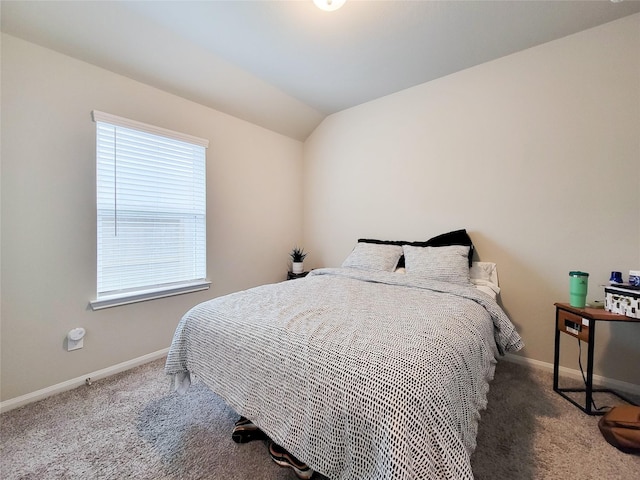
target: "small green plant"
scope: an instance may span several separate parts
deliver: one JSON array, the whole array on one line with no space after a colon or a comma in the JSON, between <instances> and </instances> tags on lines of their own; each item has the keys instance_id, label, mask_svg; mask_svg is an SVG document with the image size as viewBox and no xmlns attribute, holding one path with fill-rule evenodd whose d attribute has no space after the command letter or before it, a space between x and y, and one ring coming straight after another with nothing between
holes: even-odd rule
<instances>
[{"instance_id":1,"label":"small green plant","mask_svg":"<svg viewBox=\"0 0 640 480\"><path fill-rule=\"evenodd\" d=\"M304 259L307 255L302 248L296 247L295 247L290 254L291 257L293 262L296 263L303 262Z\"/></svg>"}]
</instances>

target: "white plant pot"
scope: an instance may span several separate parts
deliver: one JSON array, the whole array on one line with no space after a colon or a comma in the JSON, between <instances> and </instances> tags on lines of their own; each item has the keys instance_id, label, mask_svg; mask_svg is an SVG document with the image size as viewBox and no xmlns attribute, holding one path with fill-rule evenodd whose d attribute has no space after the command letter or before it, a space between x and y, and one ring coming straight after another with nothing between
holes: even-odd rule
<instances>
[{"instance_id":1,"label":"white plant pot","mask_svg":"<svg viewBox=\"0 0 640 480\"><path fill-rule=\"evenodd\" d=\"M303 268L303 262L292 262L292 273L297 274L303 273L304 269Z\"/></svg>"}]
</instances>

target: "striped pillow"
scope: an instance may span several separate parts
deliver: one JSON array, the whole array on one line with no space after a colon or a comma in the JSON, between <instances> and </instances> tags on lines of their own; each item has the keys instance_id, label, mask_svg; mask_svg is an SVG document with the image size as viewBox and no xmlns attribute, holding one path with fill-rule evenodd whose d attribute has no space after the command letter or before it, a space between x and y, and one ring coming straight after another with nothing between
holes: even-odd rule
<instances>
[{"instance_id":1,"label":"striped pillow","mask_svg":"<svg viewBox=\"0 0 640 480\"><path fill-rule=\"evenodd\" d=\"M405 258L406 274L413 275L429 279L460 284L470 284L470 278L468 256L470 247L457 245L438 247L420 247L404 245L403 250Z\"/></svg>"},{"instance_id":2,"label":"striped pillow","mask_svg":"<svg viewBox=\"0 0 640 480\"><path fill-rule=\"evenodd\" d=\"M343 263L341 267L393 272L394 271L403 252L402 247L398 245L388 245L365 243L357 243L353 250Z\"/></svg>"}]
</instances>

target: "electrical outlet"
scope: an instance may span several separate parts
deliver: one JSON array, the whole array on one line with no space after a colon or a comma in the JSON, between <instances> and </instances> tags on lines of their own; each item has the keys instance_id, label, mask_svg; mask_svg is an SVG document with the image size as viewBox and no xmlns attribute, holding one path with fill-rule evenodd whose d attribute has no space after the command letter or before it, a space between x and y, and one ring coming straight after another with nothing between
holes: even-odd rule
<instances>
[{"instance_id":1,"label":"electrical outlet","mask_svg":"<svg viewBox=\"0 0 640 480\"><path fill-rule=\"evenodd\" d=\"M77 341L74 341L68 338L67 341L67 351L71 351L83 348L83 343L84 339L81 339Z\"/></svg>"},{"instance_id":2,"label":"electrical outlet","mask_svg":"<svg viewBox=\"0 0 640 480\"><path fill-rule=\"evenodd\" d=\"M67 350L70 351L79 349L83 347L83 343L84 337L86 332L84 328L75 328L68 332L67 337Z\"/></svg>"}]
</instances>

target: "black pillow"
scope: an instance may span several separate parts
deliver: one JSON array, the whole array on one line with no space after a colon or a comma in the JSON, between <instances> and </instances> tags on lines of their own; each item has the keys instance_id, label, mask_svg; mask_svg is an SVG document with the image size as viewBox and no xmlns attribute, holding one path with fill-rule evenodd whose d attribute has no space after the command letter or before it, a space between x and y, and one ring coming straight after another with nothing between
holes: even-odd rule
<instances>
[{"instance_id":1,"label":"black pillow","mask_svg":"<svg viewBox=\"0 0 640 480\"><path fill-rule=\"evenodd\" d=\"M469 265L471 268L474 249L473 243L465 229L460 229L436 236L424 242L395 241L391 240L363 239L359 239L358 242L365 243L371 243L397 245L408 245L422 247L428 247L426 246L437 247L455 245L470 246L468 258L469 260ZM404 267L404 256L402 256L399 261L397 267Z\"/></svg>"},{"instance_id":2,"label":"black pillow","mask_svg":"<svg viewBox=\"0 0 640 480\"><path fill-rule=\"evenodd\" d=\"M397 245L401 246L407 244L411 244L411 242L403 241L384 240L372 239L358 239L358 243L369 243L378 244L393 245Z\"/></svg>"}]
</instances>

